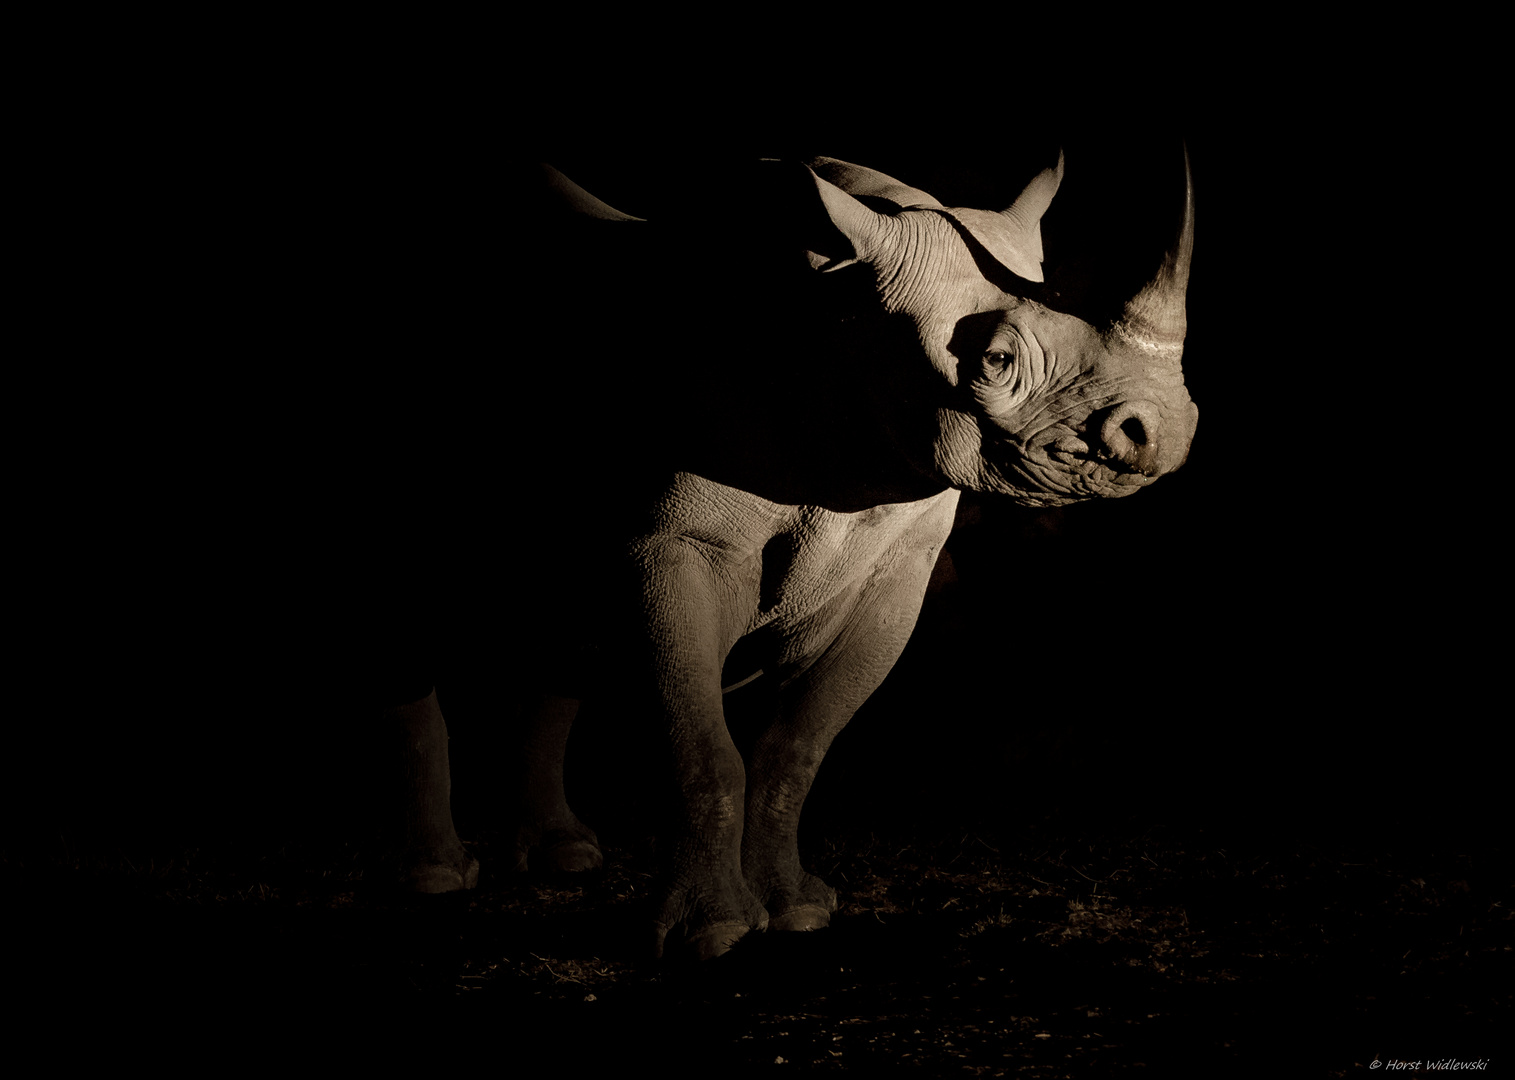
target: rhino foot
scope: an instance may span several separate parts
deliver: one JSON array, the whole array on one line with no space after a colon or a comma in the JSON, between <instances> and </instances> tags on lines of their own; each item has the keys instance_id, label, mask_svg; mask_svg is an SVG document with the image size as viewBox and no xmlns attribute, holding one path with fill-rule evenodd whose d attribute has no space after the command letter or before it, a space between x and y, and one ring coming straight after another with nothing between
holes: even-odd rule
<instances>
[{"instance_id":1,"label":"rhino foot","mask_svg":"<svg viewBox=\"0 0 1515 1080\"><path fill-rule=\"evenodd\" d=\"M422 861L405 866L400 873L400 888L410 892L424 894L438 894L473 889L478 883L480 866L478 860L464 852L459 859L443 861Z\"/></svg>"},{"instance_id":2,"label":"rhino foot","mask_svg":"<svg viewBox=\"0 0 1515 1080\"><path fill-rule=\"evenodd\" d=\"M716 958L725 954L742 938L754 930L765 930L769 926L766 917L757 927L740 922L723 922L706 926L679 939L676 944L669 944L668 937L672 928L660 922L654 924L655 937L654 956L663 960L700 962Z\"/></svg>"},{"instance_id":3,"label":"rhino foot","mask_svg":"<svg viewBox=\"0 0 1515 1080\"><path fill-rule=\"evenodd\" d=\"M774 914L770 923L770 929L783 931L794 930L813 930L828 926L831 914L839 908L835 890L818 877L804 872L795 886L770 890L765 897L765 904Z\"/></svg>"},{"instance_id":4,"label":"rhino foot","mask_svg":"<svg viewBox=\"0 0 1515 1080\"><path fill-rule=\"evenodd\" d=\"M599 869L603 864L603 853L595 833L574 818L570 822L545 826L523 826L516 831L514 872L538 871L580 873Z\"/></svg>"},{"instance_id":5,"label":"rhino foot","mask_svg":"<svg viewBox=\"0 0 1515 1080\"><path fill-rule=\"evenodd\" d=\"M830 909L813 904L802 904L784 911L770 919L769 929L777 931L807 931L828 927L834 904Z\"/></svg>"},{"instance_id":6,"label":"rhino foot","mask_svg":"<svg viewBox=\"0 0 1515 1080\"><path fill-rule=\"evenodd\" d=\"M672 961L704 961L723 955L739 940L753 930L766 930L769 924L769 913L739 878L738 883L705 887L687 886L672 891L664 901L654 919L654 957Z\"/></svg>"}]
</instances>

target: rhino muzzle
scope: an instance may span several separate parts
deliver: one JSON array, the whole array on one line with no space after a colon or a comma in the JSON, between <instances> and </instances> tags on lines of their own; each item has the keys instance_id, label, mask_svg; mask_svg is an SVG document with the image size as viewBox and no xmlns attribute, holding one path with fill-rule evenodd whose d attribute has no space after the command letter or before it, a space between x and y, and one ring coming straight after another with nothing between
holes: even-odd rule
<instances>
[{"instance_id":1,"label":"rhino muzzle","mask_svg":"<svg viewBox=\"0 0 1515 1080\"><path fill-rule=\"evenodd\" d=\"M1186 423L1171 421L1165 422L1158 404L1145 400L1124 401L1111 409L1099 424L1097 457L1116 470L1140 474L1148 478L1154 478L1176 470L1186 460L1197 411L1193 403L1186 403Z\"/></svg>"}]
</instances>

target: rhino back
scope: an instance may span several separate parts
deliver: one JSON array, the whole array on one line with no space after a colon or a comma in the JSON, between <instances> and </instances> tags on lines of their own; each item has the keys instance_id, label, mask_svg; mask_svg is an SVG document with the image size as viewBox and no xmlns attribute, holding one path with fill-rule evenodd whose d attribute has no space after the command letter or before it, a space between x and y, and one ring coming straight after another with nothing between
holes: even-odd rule
<instances>
[{"instance_id":1,"label":"rhino back","mask_svg":"<svg viewBox=\"0 0 1515 1080\"><path fill-rule=\"evenodd\" d=\"M637 607L616 602L630 586L626 554L673 478L681 472L717 472L715 448L729 445L734 428L782 422L797 400L795 342L806 338L803 249L758 241L752 228L688 214L667 222L624 221L574 214L555 204L522 222L521 251L529 270L495 307L502 325L501 393L477 420L479 451L466 455L485 466L467 486L483 485L482 503L500 508L497 517L472 523L474 533L494 534L505 553L489 588L512 599L513 622L532 628L526 648L515 650L525 667L554 671L566 685L603 642L617 636L612 613Z\"/></svg>"}]
</instances>

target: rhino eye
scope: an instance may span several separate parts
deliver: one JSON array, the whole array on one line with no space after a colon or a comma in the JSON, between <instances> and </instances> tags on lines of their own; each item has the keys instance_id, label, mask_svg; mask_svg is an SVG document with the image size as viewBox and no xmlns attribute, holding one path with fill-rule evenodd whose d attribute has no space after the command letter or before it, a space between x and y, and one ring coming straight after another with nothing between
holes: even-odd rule
<instances>
[{"instance_id":1,"label":"rhino eye","mask_svg":"<svg viewBox=\"0 0 1515 1080\"><path fill-rule=\"evenodd\" d=\"M1002 350L991 350L983 356L983 368L986 379L995 384L1002 384L1009 380L1014 372L1016 357L1013 352Z\"/></svg>"}]
</instances>

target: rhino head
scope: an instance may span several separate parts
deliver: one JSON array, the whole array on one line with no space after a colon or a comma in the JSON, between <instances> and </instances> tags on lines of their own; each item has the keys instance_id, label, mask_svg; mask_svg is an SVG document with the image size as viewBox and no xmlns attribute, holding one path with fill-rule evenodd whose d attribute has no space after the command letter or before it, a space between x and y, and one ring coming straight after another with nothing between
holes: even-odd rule
<instances>
[{"instance_id":1,"label":"rhino head","mask_svg":"<svg viewBox=\"0 0 1515 1080\"><path fill-rule=\"evenodd\" d=\"M959 489L1008 496L1024 505L1049 506L1129 494L1184 463L1198 418L1183 382L1181 359L1186 329L1185 295L1192 245L1192 194L1186 160L1186 203L1179 235L1146 286L1098 326L1032 299L1043 279L1040 221L1063 177L1062 157L1032 180L1010 208L1000 212L945 207L929 195L873 170L830 159L810 161L810 174L835 233L811 255L812 266L827 272L861 263L870 266L883 313L880 333L855 335L872 353L857 359L878 377L869 380L894 444L914 468Z\"/></svg>"}]
</instances>

